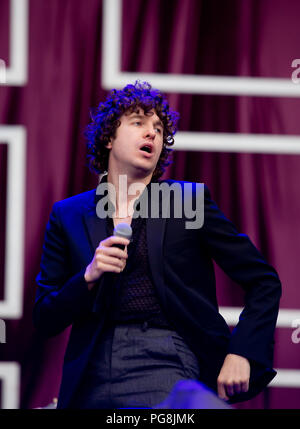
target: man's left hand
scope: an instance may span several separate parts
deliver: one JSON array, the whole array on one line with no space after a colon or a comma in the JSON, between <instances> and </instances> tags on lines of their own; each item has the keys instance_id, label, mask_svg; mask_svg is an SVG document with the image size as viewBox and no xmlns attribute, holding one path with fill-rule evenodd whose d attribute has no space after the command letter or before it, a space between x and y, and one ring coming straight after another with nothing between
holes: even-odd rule
<instances>
[{"instance_id":1,"label":"man's left hand","mask_svg":"<svg viewBox=\"0 0 300 429\"><path fill-rule=\"evenodd\" d=\"M228 354L225 359L217 380L218 390L218 395L221 399L225 400L229 400L231 396L243 392L247 392L249 388L250 370L250 365L249 361L245 358L241 356L234 354Z\"/></svg>"}]
</instances>

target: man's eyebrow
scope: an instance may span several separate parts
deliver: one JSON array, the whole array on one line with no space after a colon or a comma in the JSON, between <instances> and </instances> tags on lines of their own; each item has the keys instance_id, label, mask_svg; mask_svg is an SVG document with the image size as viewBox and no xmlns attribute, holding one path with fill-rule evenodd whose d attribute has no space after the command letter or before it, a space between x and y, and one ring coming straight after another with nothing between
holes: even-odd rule
<instances>
[{"instance_id":1,"label":"man's eyebrow","mask_svg":"<svg viewBox=\"0 0 300 429\"><path fill-rule=\"evenodd\" d=\"M137 113L133 113L128 116L129 119L136 118L142 118L145 116Z\"/></svg>"}]
</instances>

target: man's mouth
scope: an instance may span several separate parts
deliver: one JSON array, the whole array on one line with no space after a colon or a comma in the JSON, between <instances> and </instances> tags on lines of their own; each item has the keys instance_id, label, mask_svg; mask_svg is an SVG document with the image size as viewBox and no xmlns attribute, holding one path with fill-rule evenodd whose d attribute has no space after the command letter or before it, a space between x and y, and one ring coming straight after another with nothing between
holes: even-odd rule
<instances>
[{"instance_id":1,"label":"man's mouth","mask_svg":"<svg viewBox=\"0 0 300 429\"><path fill-rule=\"evenodd\" d=\"M139 149L146 152L150 154L152 153L152 146L147 144L144 145Z\"/></svg>"}]
</instances>

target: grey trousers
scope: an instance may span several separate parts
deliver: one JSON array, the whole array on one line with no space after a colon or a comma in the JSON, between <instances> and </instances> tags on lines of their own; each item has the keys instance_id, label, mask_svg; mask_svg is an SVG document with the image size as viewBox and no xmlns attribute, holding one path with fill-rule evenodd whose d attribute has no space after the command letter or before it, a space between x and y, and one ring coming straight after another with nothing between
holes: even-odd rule
<instances>
[{"instance_id":1,"label":"grey trousers","mask_svg":"<svg viewBox=\"0 0 300 429\"><path fill-rule=\"evenodd\" d=\"M198 379L199 375L198 360L181 337L174 331L166 329L149 327L145 324L138 324L118 325L104 333L97 343L80 386L70 408L89 409L151 408L166 399L173 387L179 380Z\"/></svg>"}]
</instances>

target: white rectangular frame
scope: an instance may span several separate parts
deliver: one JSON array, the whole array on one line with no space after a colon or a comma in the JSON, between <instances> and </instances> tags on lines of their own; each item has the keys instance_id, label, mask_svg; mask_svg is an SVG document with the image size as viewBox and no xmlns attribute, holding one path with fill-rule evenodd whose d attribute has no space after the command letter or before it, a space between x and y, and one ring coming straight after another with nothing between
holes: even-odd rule
<instances>
[{"instance_id":1,"label":"white rectangular frame","mask_svg":"<svg viewBox=\"0 0 300 429\"><path fill-rule=\"evenodd\" d=\"M300 155L300 136L294 135L257 134L233 133L219 133L197 132L177 132L175 138L175 144L171 147L175 150L190 151L204 151L211 152L215 151L224 152L250 153L271 154L275 154Z\"/></svg>"},{"instance_id":2,"label":"white rectangular frame","mask_svg":"<svg viewBox=\"0 0 300 429\"><path fill-rule=\"evenodd\" d=\"M8 144L7 171L6 234L5 249L4 286L4 300L0 301L0 318L6 319L11 318L17 319L22 317L23 308L24 256L24 238L25 210L26 174L26 129L22 126L0 126L0 144Z\"/></svg>"},{"instance_id":3,"label":"white rectangular frame","mask_svg":"<svg viewBox=\"0 0 300 429\"><path fill-rule=\"evenodd\" d=\"M9 41L10 39L9 48L9 67L6 66L6 76L5 81L0 82L0 86L21 86L26 84L28 79L28 31L29 9L29 5L28 0L10 0L10 22Z\"/></svg>"},{"instance_id":4,"label":"white rectangular frame","mask_svg":"<svg viewBox=\"0 0 300 429\"><path fill-rule=\"evenodd\" d=\"M1 409L18 409L20 405L19 400L20 402L20 380L21 370L20 365L16 362L0 362L0 378L2 381L2 400Z\"/></svg>"},{"instance_id":5,"label":"white rectangular frame","mask_svg":"<svg viewBox=\"0 0 300 429\"><path fill-rule=\"evenodd\" d=\"M278 315L276 327L279 328L289 328L294 329L293 324L294 320L300 320L300 309L279 309L279 313ZM226 322L230 326L236 326L239 320L239 316L244 308L240 307L222 307L218 308L220 313Z\"/></svg>"},{"instance_id":6,"label":"white rectangular frame","mask_svg":"<svg viewBox=\"0 0 300 429\"><path fill-rule=\"evenodd\" d=\"M300 386L300 370L290 369L276 369L277 373L277 374L274 379L270 382L270 387L291 388L299 388Z\"/></svg>"},{"instance_id":7,"label":"white rectangular frame","mask_svg":"<svg viewBox=\"0 0 300 429\"><path fill-rule=\"evenodd\" d=\"M6 83L6 64L4 60L0 59L0 84L3 83L3 84Z\"/></svg>"},{"instance_id":8,"label":"white rectangular frame","mask_svg":"<svg viewBox=\"0 0 300 429\"><path fill-rule=\"evenodd\" d=\"M118 88L122 88L129 82L133 82L137 79L148 81L154 86L165 92L200 94L235 95L262 96L267 97L300 97L300 85L293 82L292 79L276 78L261 78L253 77L219 76L199 75L126 72L121 72L121 42L122 20L122 0L103 0L103 23L102 46L102 87L105 89ZM293 71L291 64L291 76Z\"/></svg>"}]
</instances>

